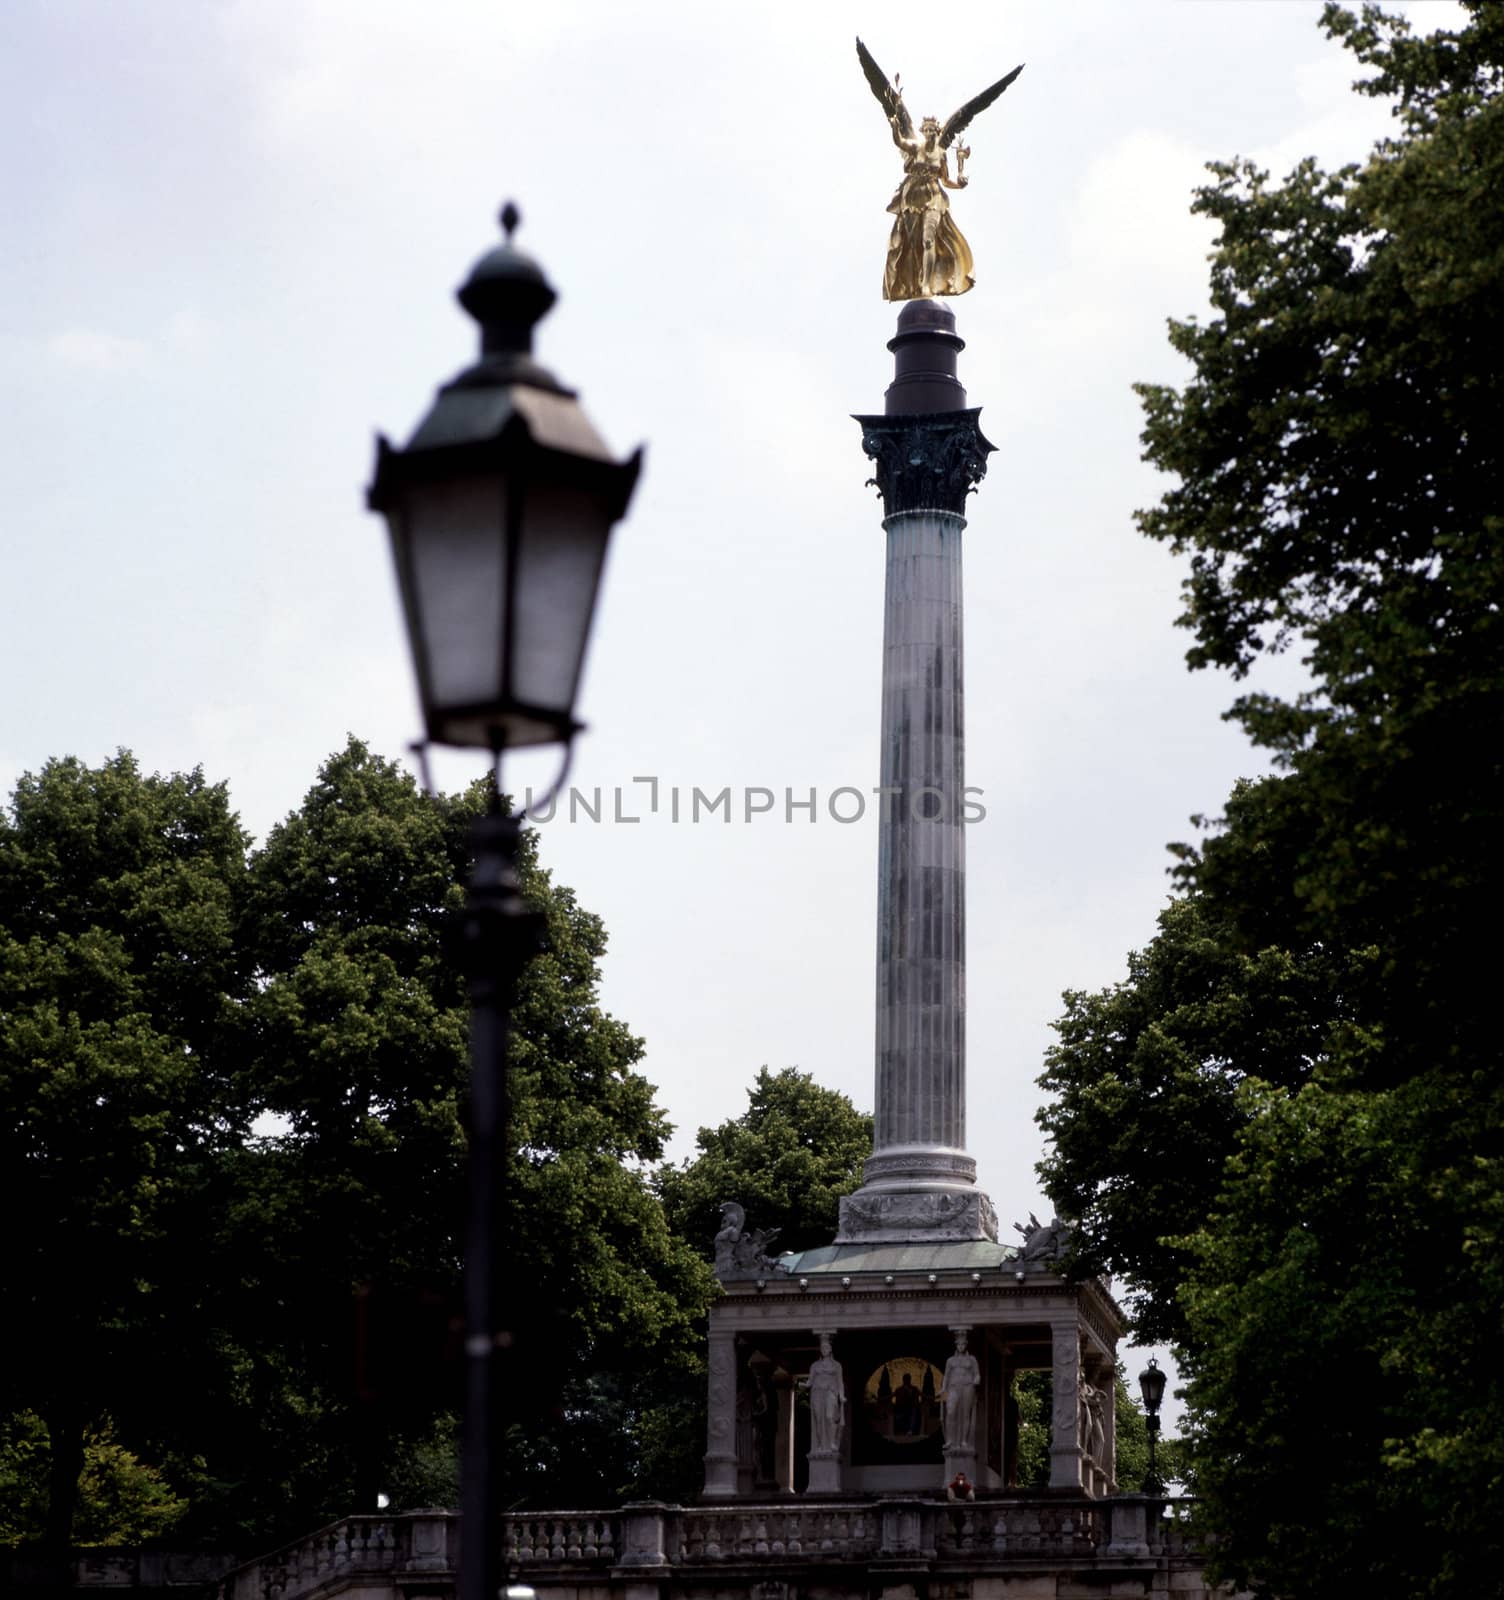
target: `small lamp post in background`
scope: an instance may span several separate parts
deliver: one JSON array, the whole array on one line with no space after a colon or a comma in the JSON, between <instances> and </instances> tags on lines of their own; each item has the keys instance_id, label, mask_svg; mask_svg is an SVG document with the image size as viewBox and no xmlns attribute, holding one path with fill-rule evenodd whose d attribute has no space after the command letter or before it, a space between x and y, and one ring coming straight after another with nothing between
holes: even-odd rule
<instances>
[{"instance_id":1,"label":"small lamp post in background","mask_svg":"<svg viewBox=\"0 0 1504 1600\"><path fill-rule=\"evenodd\" d=\"M1167 1376L1159 1367L1156 1358L1151 1357L1146 1368L1138 1376L1146 1417L1148 1448L1148 1463L1143 1488L1145 1495L1156 1496L1165 1494L1165 1486L1157 1467L1157 1441L1160 1430L1160 1412Z\"/></svg>"},{"instance_id":2,"label":"small lamp post in background","mask_svg":"<svg viewBox=\"0 0 1504 1600\"><path fill-rule=\"evenodd\" d=\"M468 1147L469 1200L465 1246L466 1396L461 1479L461 1600L497 1600L502 1576L498 1496L502 1385L495 1370L495 1353L510 1342L502 1311L499 1263L508 1139L507 1026L518 978L541 937L540 918L524 909L518 879L521 816L501 812L501 759L506 750L552 744L568 747L579 729L574 706L610 530L628 507L642 453L616 463L569 390L532 358L532 331L557 298L537 264L511 244L519 213L509 202L500 215L506 239L477 262L457 297L481 328L480 358L443 387L405 448L397 450L380 436L368 504L387 518L428 742L490 751L496 777L491 811L473 824L473 867L460 933L472 1012Z\"/></svg>"}]
</instances>

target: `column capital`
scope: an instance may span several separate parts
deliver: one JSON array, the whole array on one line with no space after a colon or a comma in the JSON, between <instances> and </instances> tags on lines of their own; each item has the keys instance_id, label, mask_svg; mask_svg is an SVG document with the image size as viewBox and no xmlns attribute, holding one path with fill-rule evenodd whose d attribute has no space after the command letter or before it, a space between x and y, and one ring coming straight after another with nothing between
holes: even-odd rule
<instances>
[{"instance_id":1,"label":"column capital","mask_svg":"<svg viewBox=\"0 0 1504 1600\"><path fill-rule=\"evenodd\" d=\"M986 456L995 449L979 428L980 407L963 410L911 415L855 415L863 430L862 447L875 464L875 476L866 481L880 490L887 516L925 510L963 514L967 496L974 491L986 472Z\"/></svg>"}]
</instances>

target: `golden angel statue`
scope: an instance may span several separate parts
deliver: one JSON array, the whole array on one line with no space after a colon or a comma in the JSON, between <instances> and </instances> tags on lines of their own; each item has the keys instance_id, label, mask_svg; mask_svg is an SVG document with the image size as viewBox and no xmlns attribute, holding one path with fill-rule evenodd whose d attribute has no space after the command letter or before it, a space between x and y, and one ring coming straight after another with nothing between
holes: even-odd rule
<instances>
[{"instance_id":1,"label":"golden angel statue","mask_svg":"<svg viewBox=\"0 0 1504 1600\"><path fill-rule=\"evenodd\" d=\"M859 37L856 48L868 83L887 114L894 142L904 157L904 176L887 209L895 216L885 267L883 296L890 301L963 294L974 286L972 251L951 217L946 189L966 188L965 162L971 151L964 145L956 145L956 174L951 176L947 152L975 116L993 103L1023 71L1022 64L955 111L943 126L933 117L925 117L916 133L896 78L891 85Z\"/></svg>"}]
</instances>

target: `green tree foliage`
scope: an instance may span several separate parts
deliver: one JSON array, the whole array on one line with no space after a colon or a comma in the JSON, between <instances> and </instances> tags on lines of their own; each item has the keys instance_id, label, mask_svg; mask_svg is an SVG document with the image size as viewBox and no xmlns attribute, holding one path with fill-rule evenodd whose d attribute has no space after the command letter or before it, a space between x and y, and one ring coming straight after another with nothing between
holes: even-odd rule
<instances>
[{"instance_id":1,"label":"green tree foliage","mask_svg":"<svg viewBox=\"0 0 1504 1600\"><path fill-rule=\"evenodd\" d=\"M1016 1474L1017 1487L1024 1490L1043 1490L1048 1486L1050 1473L1050 1446L1053 1386L1049 1370L1031 1370L1018 1373L1013 1381L1013 1396L1017 1407L1018 1443Z\"/></svg>"},{"instance_id":2,"label":"green tree foliage","mask_svg":"<svg viewBox=\"0 0 1504 1600\"><path fill-rule=\"evenodd\" d=\"M461 901L466 824L479 799L428 799L397 769L353 741L324 765L300 808L277 826L250 862L237 934L252 978L224 1037L240 1104L279 1129L231 1152L221 1248L229 1270L215 1307L204 1387L225 1396L204 1461L220 1492L195 1497L203 1535L243 1544L255 1529L283 1533L356 1507L371 1509L385 1478L453 1403L444 1343L459 1277L454 1223L461 1203L459 1101L467 1074L463 988L443 949L444 918Z\"/></svg>"},{"instance_id":3,"label":"green tree foliage","mask_svg":"<svg viewBox=\"0 0 1504 1600\"><path fill-rule=\"evenodd\" d=\"M197 1303L193 1264L207 1252L201 1217L212 1168L243 1128L213 1058L213 1042L239 978L233 919L246 845L223 789L192 776L146 777L123 752L94 771L73 760L54 761L16 786L10 816L0 814L0 1170L9 1247L8 1359L0 1370L0 1416L34 1411L50 1440L49 1542L63 1546L71 1538L75 1487L85 1464L85 1430L104 1413L177 1412L185 1401L171 1367Z\"/></svg>"},{"instance_id":4,"label":"green tree foliage","mask_svg":"<svg viewBox=\"0 0 1504 1600\"><path fill-rule=\"evenodd\" d=\"M1361 87L1398 98L1403 135L1382 145L1365 168L1324 175L1309 161L1278 186L1250 167L1213 166L1218 179L1196 202L1223 230L1211 277L1216 320L1172 325L1172 341L1197 371L1183 392L1145 388L1147 456L1182 481L1139 520L1146 534L1191 557L1183 622L1195 635L1190 661L1245 671L1256 655L1298 636L1306 645L1315 686L1292 702L1250 694L1232 713L1297 776L1270 839L1288 853L1295 908L1329 944L1334 916L1349 949L1377 946L1404 1026L1366 1066L1391 1082L1449 1056L1473 1058L1488 1036L1473 997L1489 966L1486 944L1457 937L1491 916L1493 883L1477 867L1491 855L1498 821L1504 692L1504 547L1498 486L1504 466L1504 384L1494 352L1504 340L1504 215L1496 201L1504 180L1504 115L1499 80L1504 24L1496 8L1479 6L1466 31L1418 40L1368 10L1360 20L1332 9L1327 22L1377 75ZM1245 862L1235 858L1224 875L1214 840L1194 876L1227 899L1243 893ZM1266 885L1256 880L1235 910L1247 920L1264 911ZM1422 1010L1430 1024L1424 1044L1411 1024Z\"/></svg>"},{"instance_id":5,"label":"green tree foliage","mask_svg":"<svg viewBox=\"0 0 1504 1600\"><path fill-rule=\"evenodd\" d=\"M239 1549L271 1544L389 1493L399 1503L430 1499L452 1479L468 1011L445 931L468 868L467 828L489 791L434 798L354 740L325 764L303 804L250 856L223 791L192 778L143 778L126 755L96 771L61 761L22 781L0 831L0 1165L15 1188L8 1214L32 1219L16 1236L22 1346L3 1374L5 1413L38 1412L50 1439L52 1539L81 1535L67 1498L85 1465L85 1431L111 1416L121 1445L156 1467L190 1507L173 1537ZM596 1001L604 928L539 866L530 834L521 866L525 899L544 916L545 945L524 974L512 1019L513 1134L506 1241L514 1342L507 1385L512 1499L587 1504L634 1491L646 1467L638 1415L652 1395L641 1374L692 1371L699 1358L696 1324L713 1288L705 1265L671 1234L648 1177L669 1130L638 1067L643 1045ZM596 1404L589 1384L624 1397L615 1409Z\"/></svg>"},{"instance_id":6,"label":"green tree foliage","mask_svg":"<svg viewBox=\"0 0 1504 1600\"><path fill-rule=\"evenodd\" d=\"M171 1489L160 1470L144 1464L115 1441L112 1425L107 1418L84 1432L72 1536L74 1546L133 1547L163 1539L181 1522L189 1502ZM0 1430L0 1546L42 1541L45 1535L48 1510L51 1455L46 1425L35 1412L23 1411L12 1416Z\"/></svg>"},{"instance_id":7,"label":"green tree foliage","mask_svg":"<svg viewBox=\"0 0 1504 1600\"><path fill-rule=\"evenodd\" d=\"M1133 1278L1140 1327L1176 1338L1185 1360L1196 1488L1226 1576L1289 1600L1352 1586L1382 1597L1496 1592L1504 1553L1492 1499L1504 1475L1504 1385L1495 1356L1504 1291L1501 1077L1490 984L1504 804L1504 526L1499 497L1504 387L1495 351L1504 341L1504 9L1470 3L1466 27L1417 39L1402 21L1328 8L1324 23L1373 73L1359 89L1396 100L1397 132L1363 165L1327 175L1306 161L1280 184L1246 165L1220 165L1195 205L1222 229L1212 268L1213 321L1172 324L1172 341L1194 368L1184 389L1145 388L1147 458L1179 480L1140 526L1191 560L1183 622L1194 634L1191 663L1245 673L1260 653L1302 642L1313 686L1293 700L1247 694L1231 713L1276 760L1280 775L1240 789L1200 849L1181 848L1180 898L1115 991L1071 996L1044 1082L1057 1097L1041 1116L1055 1143L1044 1173L1054 1198L1081 1216L1083 1265L1110 1263Z\"/></svg>"},{"instance_id":8,"label":"green tree foliage","mask_svg":"<svg viewBox=\"0 0 1504 1600\"><path fill-rule=\"evenodd\" d=\"M325 765L302 807L273 832L251 863L245 930L257 977L237 1041L247 1100L285 1120L285 1130L250 1152L255 1202L241 1213L242 1258L257 1271L248 1300L279 1321L278 1297L302 1309L297 1339L258 1336L260 1403L278 1417L278 1459L304 1465L308 1481L283 1488L284 1516L332 1515L413 1474L413 1454L433 1453L435 1417L454 1409L463 1138L460 1117L468 1074L466 1001L446 944L446 920L462 900L469 823L488 798L483 784L458 799L429 799L398 769L353 742ZM524 972L513 1013L509 1058L514 1154L508 1168L506 1257L512 1342L507 1388L509 1498L519 1502L587 1504L633 1491L641 1470L630 1405L608 1416L586 1385L632 1389L621 1373L693 1365L698 1355L695 1322L710 1296L708 1273L670 1234L646 1176L669 1130L648 1083L635 1069L643 1043L597 1005L604 927L536 863L536 835L525 834L521 867L525 900L545 917L545 943ZM362 1313L352 1337L351 1287L361 1286ZM246 1304L226 1331L244 1326Z\"/></svg>"},{"instance_id":9,"label":"green tree foliage","mask_svg":"<svg viewBox=\"0 0 1504 1600\"><path fill-rule=\"evenodd\" d=\"M679 1166L660 1168L654 1182L672 1228L708 1261L712 1258L714 1237L721 1225L719 1205L733 1199L744 1205L750 1227L779 1229L775 1250L792 1252L829 1243L837 1227L839 1199L860 1186L863 1164L872 1149L872 1116L857 1111L847 1095L816 1085L811 1075L788 1067L774 1074L763 1066L750 1090L748 1110L714 1128L700 1128L697 1137L698 1155Z\"/></svg>"},{"instance_id":10,"label":"green tree foliage","mask_svg":"<svg viewBox=\"0 0 1504 1600\"><path fill-rule=\"evenodd\" d=\"M1382 985L1380 951L1333 942L1301 906L1300 842L1312 824L1296 781L1238 784L1206 854L1215 856L1219 879L1240 886L1237 904L1197 884L1204 857L1176 846L1187 891L1160 912L1157 936L1144 951L1129 953L1127 980L1101 993L1068 992L1041 1083L1054 1097L1036 1116L1051 1141L1041 1172L1058 1207L1079 1222L1074 1254L1079 1268L1122 1273L1137 1336L1145 1342L1185 1340L1185 1310L1177 1292L1191 1259L1186 1240L1211 1211L1222 1184L1227 1157L1248 1116L1239 1088L1248 1080L1294 1090L1337 1057L1356 1060L1373 1044L1363 1025L1362 996Z\"/></svg>"}]
</instances>

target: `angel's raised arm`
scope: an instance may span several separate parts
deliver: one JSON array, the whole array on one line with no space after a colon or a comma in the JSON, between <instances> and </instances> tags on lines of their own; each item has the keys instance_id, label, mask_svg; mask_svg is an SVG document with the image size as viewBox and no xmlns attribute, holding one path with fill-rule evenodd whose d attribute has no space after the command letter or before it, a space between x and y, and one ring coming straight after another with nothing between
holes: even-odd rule
<instances>
[{"instance_id":1,"label":"angel's raised arm","mask_svg":"<svg viewBox=\"0 0 1504 1600\"><path fill-rule=\"evenodd\" d=\"M960 170L959 161L957 175L953 178L951 174L947 155L942 150L939 180L943 186L954 190L965 189L968 185L969 181Z\"/></svg>"}]
</instances>

